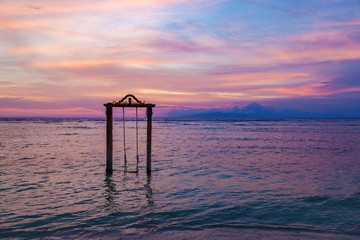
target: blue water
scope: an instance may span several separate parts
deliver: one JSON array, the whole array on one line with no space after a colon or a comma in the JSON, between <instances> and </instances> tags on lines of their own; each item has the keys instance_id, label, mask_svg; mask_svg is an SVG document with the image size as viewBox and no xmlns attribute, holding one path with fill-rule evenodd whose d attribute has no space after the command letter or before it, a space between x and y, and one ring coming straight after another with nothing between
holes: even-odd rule
<instances>
[{"instance_id":1,"label":"blue water","mask_svg":"<svg viewBox=\"0 0 360 240\"><path fill-rule=\"evenodd\" d=\"M149 178L146 174L145 166L146 146L146 122L139 122L140 146L140 170L138 174L123 172L123 159L122 122L114 121L114 172L112 176L105 176L105 121L87 120L36 119L14 120L0 120L0 238L29 239L33 238L56 239L221 239L360 239L360 120L342 119L328 119L308 120L304 119L282 120L251 119L227 121L169 121L159 120L153 122L153 172ZM135 170L135 121L126 121L128 170Z\"/></svg>"}]
</instances>

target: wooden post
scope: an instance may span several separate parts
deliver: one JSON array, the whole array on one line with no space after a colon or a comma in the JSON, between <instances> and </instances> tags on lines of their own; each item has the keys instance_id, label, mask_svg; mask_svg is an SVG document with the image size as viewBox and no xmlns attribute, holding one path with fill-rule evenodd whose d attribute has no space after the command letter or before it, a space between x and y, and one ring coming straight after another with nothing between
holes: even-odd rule
<instances>
[{"instance_id":1,"label":"wooden post","mask_svg":"<svg viewBox=\"0 0 360 240\"><path fill-rule=\"evenodd\" d=\"M110 104L105 104L106 110L106 121L107 119L106 128L106 173L108 174L112 174L113 168L113 130L112 132L113 124L113 113L112 105Z\"/></svg>"},{"instance_id":2,"label":"wooden post","mask_svg":"<svg viewBox=\"0 0 360 240\"><path fill-rule=\"evenodd\" d=\"M146 113L147 115L147 174L150 175L151 173L151 141L152 135L151 137L152 131L152 116L153 112L152 111L152 107L148 105Z\"/></svg>"}]
</instances>

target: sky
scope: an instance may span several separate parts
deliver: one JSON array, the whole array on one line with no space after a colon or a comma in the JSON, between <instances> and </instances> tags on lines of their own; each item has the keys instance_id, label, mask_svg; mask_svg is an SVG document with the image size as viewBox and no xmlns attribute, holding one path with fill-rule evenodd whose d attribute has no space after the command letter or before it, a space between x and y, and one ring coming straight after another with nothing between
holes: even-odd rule
<instances>
[{"instance_id":1,"label":"sky","mask_svg":"<svg viewBox=\"0 0 360 240\"><path fill-rule=\"evenodd\" d=\"M141 100L158 105L153 111L160 116L174 109L242 107L254 102L264 105L310 112L332 112L352 117L360 117L360 0L286 0L230 0L133 0L129 1L61 0L0 0L0 117L37 116L95 116L104 117L104 103L117 101L127 94L133 94Z\"/></svg>"}]
</instances>

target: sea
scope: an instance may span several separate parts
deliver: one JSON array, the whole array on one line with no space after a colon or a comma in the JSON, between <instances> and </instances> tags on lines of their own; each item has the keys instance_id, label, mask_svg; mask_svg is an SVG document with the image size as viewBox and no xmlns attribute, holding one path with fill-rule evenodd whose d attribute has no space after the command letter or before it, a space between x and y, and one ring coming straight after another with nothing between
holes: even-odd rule
<instances>
[{"instance_id":1,"label":"sea","mask_svg":"<svg viewBox=\"0 0 360 240\"><path fill-rule=\"evenodd\" d=\"M138 139L139 169L138 173L131 172L136 169L136 121L128 120L123 123L120 119L114 121L114 146L113 175L106 175L106 121L102 119L60 119L23 118L21 119L0 119L0 239L7 239L278 239L360 239L360 119L181 119L154 119L152 133L152 175L146 174L146 121L138 121ZM124 167L124 139L127 159L127 172Z\"/></svg>"}]
</instances>

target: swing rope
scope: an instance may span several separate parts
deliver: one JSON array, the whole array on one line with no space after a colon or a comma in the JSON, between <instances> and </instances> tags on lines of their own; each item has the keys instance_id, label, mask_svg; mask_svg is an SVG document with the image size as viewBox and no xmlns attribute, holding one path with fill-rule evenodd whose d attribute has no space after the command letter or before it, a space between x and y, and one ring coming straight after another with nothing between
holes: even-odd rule
<instances>
[{"instance_id":1,"label":"swing rope","mask_svg":"<svg viewBox=\"0 0 360 240\"><path fill-rule=\"evenodd\" d=\"M125 109L126 108L122 107L123 111L123 120L122 118L123 122L123 136L124 152L124 164L125 172L127 168L127 164L126 149L126 144L125 129Z\"/></svg>"},{"instance_id":2,"label":"swing rope","mask_svg":"<svg viewBox=\"0 0 360 240\"><path fill-rule=\"evenodd\" d=\"M123 107L122 106L123 110L123 120L122 118L123 126L123 136L124 154L124 166L126 172L127 170L127 164L126 147L126 139L125 122L125 108ZM139 161L138 140L138 109L136 106L136 171L127 171L129 172L133 172L137 173L138 171L139 165Z\"/></svg>"},{"instance_id":3,"label":"swing rope","mask_svg":"<svg viewBox=\"0 0 360 240\"><path fill-rule=\"evenodd\" d=\"M137 158L136 167L136 171L138 171L139 160L138 145L138 109L136 106L136 160Z\"/></svg>"}]
</instances>

